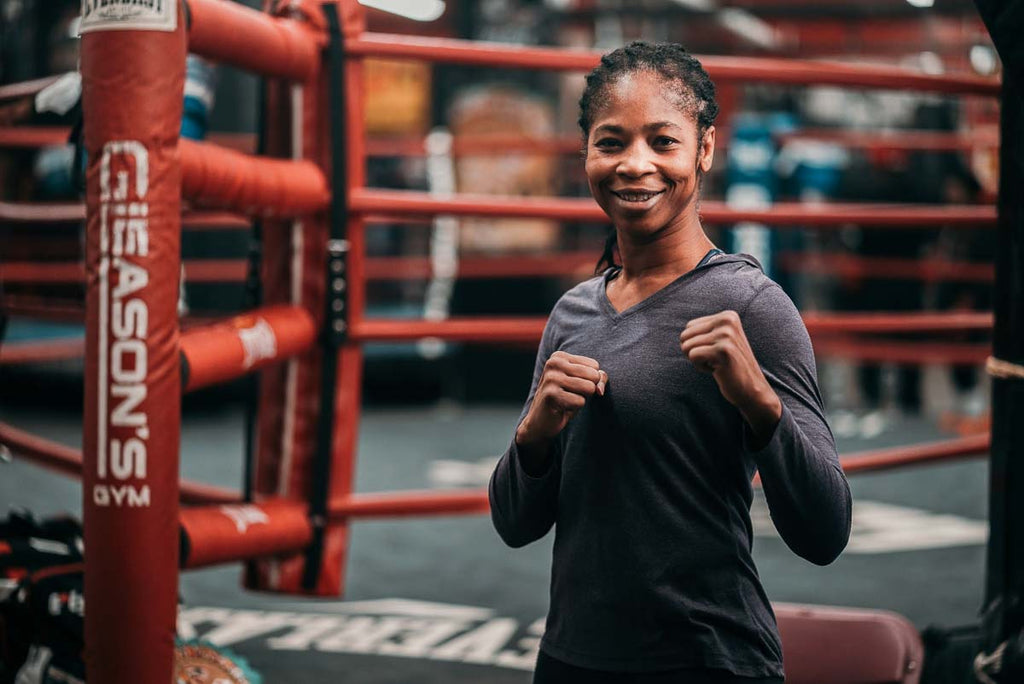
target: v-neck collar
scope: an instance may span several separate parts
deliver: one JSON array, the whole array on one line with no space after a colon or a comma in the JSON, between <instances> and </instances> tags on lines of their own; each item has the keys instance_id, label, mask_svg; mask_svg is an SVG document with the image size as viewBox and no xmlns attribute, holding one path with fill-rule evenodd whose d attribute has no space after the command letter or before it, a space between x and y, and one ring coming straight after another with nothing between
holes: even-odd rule
<instances>
[{"instance_id":1,"label":"v-neck collar","mask_svg":"<svg viewBox=\"0 0 1024 684\"><path fill-rule=\"evenodd\" d=\"M603 275L601 281L601 306L604 313L615 321L619 321L660 301L673 291L678 288L679 284L686 281L691 275L701 271L726 253L717 248L713 248L705 255L695 267L684 273L643 299L621 311L617 311L607 295L607 286L614 276L621 272L621 266L608 268Z\"/></svg>"}]
</instances>

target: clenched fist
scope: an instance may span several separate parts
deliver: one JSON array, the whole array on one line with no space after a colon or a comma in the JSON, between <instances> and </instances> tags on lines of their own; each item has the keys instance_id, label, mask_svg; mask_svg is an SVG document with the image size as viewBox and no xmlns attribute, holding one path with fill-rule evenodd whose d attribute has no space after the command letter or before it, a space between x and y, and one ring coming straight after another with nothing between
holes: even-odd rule
<instances>
[{"instance_id":1,"label":"clenched fist","mask_svg":"<svg viewBox=\"0 0 1024 684\"><path fill-rule=\"evenodd\" d=\"M701 371L712 374L724 398L738 408L755 435L766 442L780 419L782 411L781 401L766 379L745 335L739 316L735 311L728 310L689 321L680 335L680 344L683 354Z\"/></svg>"},{"instance_id":2,"label":"clenched fist","mask_svg":"<svg viewBox=\"0 0 1024 684\"><path fill-rule=\"evenodd\" d=\"M595 359L570 354L562 351L556 351L547 360L529 409L516 434L516 443L540 458L546 454L548 443L563 430L569 421L585 404L588 398L596 394L603 395L609 378Z\"/></svg>"}]
</instances>

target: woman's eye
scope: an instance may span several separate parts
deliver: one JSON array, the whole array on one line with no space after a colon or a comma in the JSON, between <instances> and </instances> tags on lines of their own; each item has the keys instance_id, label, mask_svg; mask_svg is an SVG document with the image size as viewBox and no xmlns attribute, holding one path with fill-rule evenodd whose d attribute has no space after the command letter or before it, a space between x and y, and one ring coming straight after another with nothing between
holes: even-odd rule
<instances>
[{"instance_id":1,"label":"woman's eye","mask_svg":"<svg viewBox=\"0 0 1024 684\"><path fill-rule=\"evenodd\" d=\"M665 136L658 136L654 141L655 146L663 148L666 147L670 147L678 143L675 139Z\"/></svg>"},{"instance_id":2,"label":"woman's eye","mask_svg":"<svg viewBox=\"0 0 1024 684\"><path fill-rule=\"evenodd\" d=\"M619 140L612 138L603 138L595 142L595 147L602 149L609 149L621 147L621 143Z\"/></svg>"}]
</instances>

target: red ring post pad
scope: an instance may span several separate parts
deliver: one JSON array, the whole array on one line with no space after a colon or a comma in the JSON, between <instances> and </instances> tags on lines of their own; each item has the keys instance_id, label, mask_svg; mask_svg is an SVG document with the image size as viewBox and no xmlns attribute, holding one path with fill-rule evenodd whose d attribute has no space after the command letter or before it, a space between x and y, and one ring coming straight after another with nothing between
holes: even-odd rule
<instances>
[{"instance_id":1,"label":"red ring post pad","mask_svg":"<svg viewBox=\"0 0 1024 684\"><path fill-rule=\"evenodd\" d=\"M311 161L275 159L250 155L209 143L197 142L183 139L180 144L182 169L182 196L198 204L239 211L243 213L273 216L287 216L314 212L326 208L330 198L325 174Z\"/></svg>"},{"instance_id":2,"label":"red ring post pad","mask_svg":"<svg viewBox=\"0 0 1024 684\"><path fill-rule=\"evenodd\" d=\"M277 499L256 503L238 503L182 509L180 517L182 539L181 567L187 569L204 567L251 558L298 552L304 549L312 540L312 529L308 515L308 507L305 502Z\"/></svg>"},{"instance_id":3,"label":"red ring post pad","mask_svg":"<svg viewBox=\"0 0 1024 684\"><path fill-rule=\"evenodd\" d=\"M286 305L277 305L263 308L210 325L191 329L181 335L181 345L183 368L183 391L190 391L239 377L251 371L303 352L311 348L316 336L316 328L312 316L304 308Z\"/></svg>"},{"instance_id":4,"label":"red ring post pad","mask_svg":"<svg viewBox=\"0 0 1024 684\"><path fill-rule=\"evenodd\" d=\"M85 661L88 681L106 684L171 681L178 595L180 388L177 309L179 281L181 176L178 143L184 88L186 45L183 11L177 0L143 3L130 0L83 0L81 54L85 147L89 161L86 176L86 338L83 488L84 530L89 553L85 563Z\"/></svg>"}]
</instances>

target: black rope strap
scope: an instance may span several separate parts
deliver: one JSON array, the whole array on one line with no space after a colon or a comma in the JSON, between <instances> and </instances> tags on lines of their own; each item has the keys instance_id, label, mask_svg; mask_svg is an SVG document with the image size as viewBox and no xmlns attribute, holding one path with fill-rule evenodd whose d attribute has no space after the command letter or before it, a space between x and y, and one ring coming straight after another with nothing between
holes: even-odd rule
<instances>
[{"instance_id":1,"label":"black rope strap","mask_svg":"<svg viewBox=\"0 0 1024 684\"><path fill-rule=\"evenodd\" d=\"M331 189L330 236L327 244L325 310L321 345L323 357L321 378L320 409L309 499L309 513L313 531L313 540L307 552L303 578L303 589L313 592L319 578L323 557L323 547L327 524L329 487L331 480L332 440L334 420L338 350L347 338L348 329L347 282L347 257L348 253L347 228L348 215L347 198L347 168L344 142L346 129L344 49L343 37L336 5L325 2L322 6L328 29L327 61L328 65L328 110L330 114Z\"/></svg>"}]
</instances>

